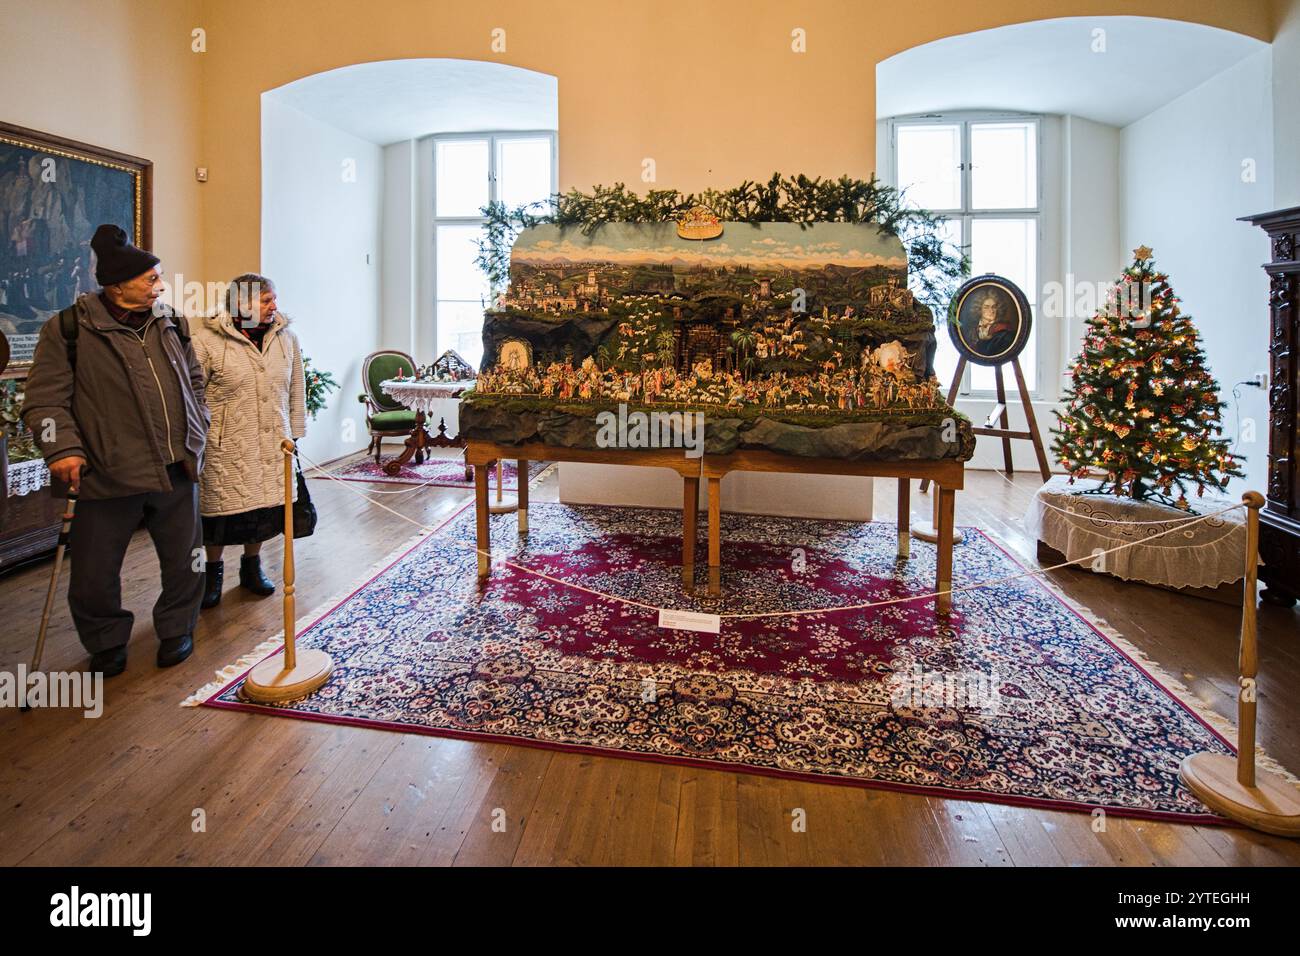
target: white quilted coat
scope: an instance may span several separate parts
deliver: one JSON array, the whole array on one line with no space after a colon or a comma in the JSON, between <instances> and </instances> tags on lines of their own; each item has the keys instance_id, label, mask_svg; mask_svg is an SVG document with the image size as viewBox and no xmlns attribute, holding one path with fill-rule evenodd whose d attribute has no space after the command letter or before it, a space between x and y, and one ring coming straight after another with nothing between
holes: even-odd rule
<instances>
[{"instance_id":1,"label":"white quilted coat","mask_svg":"<svg viewBox=\"0 0 1300 956\"><path fill-rule=\"evenodd\" d=\"M200 512L208 516L235 514L284 503L283 454L280 445L284 438L300 439L306 432L305 382L300 346L286 316L277 312L267 332L261 351L237 329L231 316L226 312L194 323L193 344L206 378L205 402L212 414L205 461L200 480Z\"/></svg>"}]
</instances>

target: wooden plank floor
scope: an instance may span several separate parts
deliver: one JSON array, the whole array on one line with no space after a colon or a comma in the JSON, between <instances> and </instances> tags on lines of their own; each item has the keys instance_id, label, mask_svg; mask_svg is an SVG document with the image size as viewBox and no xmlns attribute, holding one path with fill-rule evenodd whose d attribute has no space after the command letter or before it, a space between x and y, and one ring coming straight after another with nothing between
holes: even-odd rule
<instances>
[{"instance_id":1,"label":"wooden plank floor","mask_svg":"<svg viewBox=\"0 0 1300 956\"><path fill-rule=\"evenodd\" d=\"M413 864L1045 865L1296 865L1300 844L1243 830L1110 819L1102 833L1085 814L1041 811L496 744L475 743L176 705L214 672L278 631L281 604L228 588L222 606L203 614L194 658L167 672L155 669L149 611L159 583L156 562L146 535L134 540L124 566L124 600L138 615L127 673L108 682L105 714L95 721L70 711L0 712L0 864ZM1054 579L1222 714L1233 717L1238 616L1234 608L1068 570ZM409 536L410 526L328 481L310 482L321 515L318 534L298 547L299 610L305 613L350 583ZM1300 769L1300 612L1261 608L1260 742L1291 769ZM984 528L1027 563L1034 563L1034 543L1022 531L1021 517L1038 479L974 471L958 501L958 523ZM47 563L0 577L0 669L11 671L28 656L50 570ZM426 523L438 523L469 499L469 490L429 488L407 495L383 495L385 503ZM61 596L52 624L45 668L71 671L86 663ZM892 481L875 485L876 514L889 517L895 493ZM534 500L556 499L554 473L533 491ZM268 571L278 576L280 546L267 545ZM914 513L927 515L931 499L913 490Z\"/></svg>"}]
</instances>

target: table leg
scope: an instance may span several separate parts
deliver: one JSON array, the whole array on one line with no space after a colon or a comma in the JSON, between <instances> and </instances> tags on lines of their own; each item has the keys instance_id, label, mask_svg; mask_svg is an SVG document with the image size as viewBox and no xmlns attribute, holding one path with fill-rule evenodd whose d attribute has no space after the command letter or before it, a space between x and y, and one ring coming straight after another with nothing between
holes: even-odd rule
<instances>
[{"instance_id":1,"label":"table leg","mask_svg":"<svg viewBox=\"0 0 1300 956\"><path fill-rule=\"evenodd\" d=\"M481 582L486 580L489 575L490 559L489 515L488 504L488 483L490 463L475 468L475 489L476 533L478 556L478 576Z\"/></svg>"},{"instance_id":2,"label":"table leg","mask_svg":"<svg viewBox=\"0 0 1300 956\"><path fill-rule=\"evenodd\" d=\"M936 592L948 592L952 586L953 556L953 538L955 514L955 490L942 486L936 486L938 516L937 569ZM945 616L951 611L951 593L941 593L936 599L936 612Z\"/></svg>"},{"instance_id":3,"label":"table leg","mask_svg":"<svg viewBox=\"0 0 1300 956\"><path fill-rule=\"evenodd\" d=\"M528 477L529 464L527 460L517 460L517 485L518 533L525 538L528 534Z\"/></svg>"},{"instance_id":4,"label":"table leg","mask_svg":"<svg viewBox=\"0 0 1300 956\"><path fill-rule=\"evenodd\" d=\"M464 475L467 482L471 481L473 478L474 468L468 463L468 451L467 447L462 456L464 465Z\"/></svg>"},{"instance_id":5,"label":"table leg","mask_svg":"<svg viewBox=\"0 0 1300 956\"><path fill-rule=\"evenodd\" d=\"M902 559L907 559L910 555L910 480L905 477L898 477L898 510L897 523L898 545L897 556Z\"/></svg>"},{"instance_id":6,"label":"table leg","mask_svg":"<svg viewBox=\"0 0 1300 956\"><path fill-rule=\"evenodd\" d=\"M699 477L683 476L683 541L682 564L682 586L689 591L694 589L694 576L695 554L697 546L698 522L698 495Z\"/></svg>"},{"instance_id":7,"label":"table leg","mask_svg":"<svg viewBox=\"0 0 1300 956\"><path fill-rule=\"evenodd\" d=\"M424 412L416 411L416 424L405 444L405 448L401 455L385 464L384 469L385 473L391 476L395 476L399 473L402 466L418 453L417 463L423 460L423 450L431 440L425 428L425 416Z\"/></svg>"},{"instance_id":8,"label":"table leg","mask_svg":"<svg viewBox=\"0 0 1300 956\"><path fill-rule=\"evenodd\" d=\"M720 576L720 477L708 477L708 510L709 532L708 546L709 562L709 574L708 593L715 596L721 594Z\"/></svg>"}]
</instances>

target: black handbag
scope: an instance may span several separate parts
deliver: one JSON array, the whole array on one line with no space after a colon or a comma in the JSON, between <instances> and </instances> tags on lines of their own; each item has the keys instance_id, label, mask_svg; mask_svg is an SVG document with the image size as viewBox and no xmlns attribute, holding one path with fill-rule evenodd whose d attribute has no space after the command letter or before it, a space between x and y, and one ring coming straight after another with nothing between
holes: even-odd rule
<instances>
[{"instance_id":1,"label":"black handbag","mask_svg":"<svg viewBox=\"0 0 1300 956\"><path fill-rule=\"evenodd\" d=\"M295 462L297 473L297 495L296 500L293 504L293 536L296 539L313 535L318 519L317 511L308 491L308 485L304 475L296 451Z\"/></svg>"}]
</instances>

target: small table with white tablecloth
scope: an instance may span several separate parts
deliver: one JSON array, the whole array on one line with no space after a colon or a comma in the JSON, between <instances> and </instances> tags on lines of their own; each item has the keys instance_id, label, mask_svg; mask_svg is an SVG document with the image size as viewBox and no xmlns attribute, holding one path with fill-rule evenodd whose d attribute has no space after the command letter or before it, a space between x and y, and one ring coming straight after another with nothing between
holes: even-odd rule
<instances>
[{"instance_id":1,"label":"small table with white tablecloth","mask_svg":"<svg viewBox=\"0 0 1300 956\"><path fill-rule=\"evenodd\" d=\"M1191 514L1157 502L1092 493L1101 485L1097 480L1082 479L1070 484L1066 476L1056 475L1038 490L1025 516L1026 531L1038 539L1040 560L1050 563L1078 560L1081 569L1101 571L1126 581L1136 581L1232 603L1241 602L1240 586L1229 586L1242 580L1246 545L1246 508L1239 507L1191 524L1191 520L1239 505L1229 498L1207 496L1193 500Z\"/></svg>"},{"instance_id":2,"label":"small table with white tablecloth","mask_svg":"<svg viewBox=\"0 0 1300 956\"><path fill-rule=\"evenodd\" d=\"M434 404L448 400L456 400L466 391L474 387L476 380L446 381L427 381L415 379L390 379L380 383L381 390L387 395L416 413L416 423L401 455L385 464L385 473L395 476L406 462L414 457L417 465L423 462L426 448L451 447L464 447L464 441L458 437L446 435L445 418L441 417L437 437L431 436L425 427L426 416L434 414ZM467 481L471 476L470 467L466 463L465 472Z\"/></svg>"}]
</instances>

